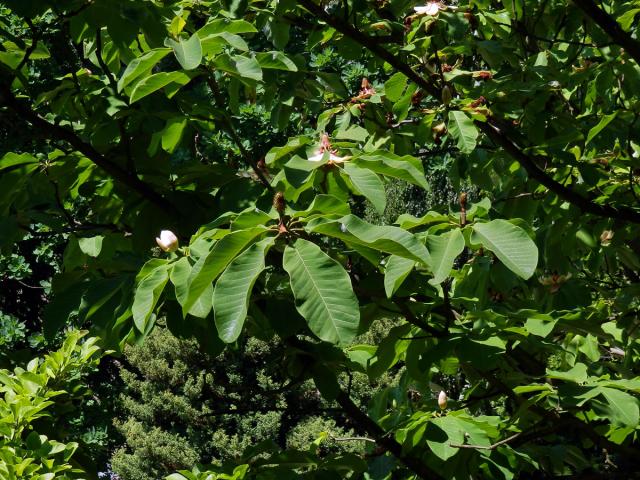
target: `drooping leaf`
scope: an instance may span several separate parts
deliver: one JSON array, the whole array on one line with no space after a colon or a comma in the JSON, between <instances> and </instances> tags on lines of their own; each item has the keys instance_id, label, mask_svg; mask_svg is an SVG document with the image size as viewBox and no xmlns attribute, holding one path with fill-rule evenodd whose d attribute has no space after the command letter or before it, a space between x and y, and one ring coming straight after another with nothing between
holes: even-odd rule
<instances>
[{"instance_id":1,"label":"drooping leaf","mask_svg":"<svg viewBox=\"0 0 640 480\"><path fill-rule=\"evenodd\" d=\"M130 62L117 83L118 91L122 91L125 87L146 73L150 73L153 67L169 53L172 50L168 48L160 48L147 51L141 56L134 59Z\"/></svg>"},{"instance_id":2,"label":"drooping leaf","mask_svg":"<svg viewBox=\"0 0 640 480\"><path fill-rule=\"evenodd\" d=\"M169 273L166 265L161 265L156 268L148 275L140 281L136 288L132 310L134 323L140 332L146 332L149 319L169 278Z\"/></svg>"},{"instance_id":3,"label":"drooping leaf","mask_svg":"<svg viewBox=\"0 0 640 480\"><path fill-rule=\"evenodd\" d=\"M166 45L172 49L181 67L186 70L192 70L198 67L202 60L202 46L198 34L194 34L188 39L181 38L177 41L172 39L167 40Z\"/></svg>"},{"instance_id":4,"label":"drooping leaf","mask_svg":"<svg viewBox=\"0 0 640 480\"><path fill-rule=\"evenodd\" d=\"M366 197L374 206L380 214L384 213L386 206L386 195L384 185L376 173L366 168L362 168L350 163L346 163L343 170L347 175L359 193Z\"/></svg>"},{"instance_id":5,"label":"drooping leaf","mask_svg":"<svg viewBox=\"0 0 640 480\"><path fill-rule=\"evenodd\" d=\"M188 282L189 284L187 297L183 305L183 314L188 313L193 305L212 283L224 270L231 261L241 252L257 237L266 231L266 227L261 226L245 230L241 230L230 233L221 239L216 243L208 254L200 258L193 267Z\"/></svg>"},{"instance_id":6,"label":"drooping leaf","mask_svg":"<svg viewBox=\"0 0 640 480\"><path fill-rule=\"evenodd\" d=\"M617 111L609 115L604 115L598 123L594 127L590 129L585 142L585 147L605 128L617 117L618 113Z\"/></svg>"},{"instance_id":7,"label":"drooping leaf","mask_svg":"<svg viewBox=\"0 0 640 480\"><path fill-rule=\"evenodd\" d=\"M384 285L387 298L391 298L396 291L401 285L414 268L416 261L395 255L389 257L386 263L384 279Z\"/></svg>"},{"instance_id":8,"label":"drooping leaf","mask_svg":"<svg viewBox=\"0 0 640 480\"><path fill-rule=\"evenodd\" d=\"M147 96L169 85L174 83L180 86L183 86L190 82L193 76L183 72L179 72L162 72L151 75L139 81L135 86L130 95L130 102L134 103Z\"/></svg>"},{"instance_id":9,"label":"drooping leaf","mask_svg":"<svg viewBox=\"0 0 640 480\"><path fill-rule=\"evenodd\" d=\"M428 282L435 285L441 283L449 276L455 260L464 249L465 245L464 237L459 229L455 229L440 235L429 235L427 238L427 243L431 256L432 261L431 266L434 277Z\"/></svg>"},{"instance_id":10,"label":"drooping leaf","mask_svg":"<svg viewBox=\"0 0 640 480\"><path fill-rule=\"evenodd\" d=\"M535 244L523 229L505 220L499 219L484 223L478 223L473 226L472 242L481 244L487 249L493 252L504 265L523 279L529 279L535 271L538 261L538 250Z\"/></svg>"},{"instance_id":11,"label":"drooping leaf","mask_svg":"<svg viewBox=\"0 0 640 480\"><path fill-rule=\"evenodd\" d=\"M640 412L638 399L628 393L622 391L614 388L604 387L600 387L600 392L606 400L606 409L609 413L610 418L613 424L635 428L640 424Z\"/></svg>"},{"instance_id":12,"label":"drooping leaf","mask_svg":"<svg viewBox=\"0 0 640 480\"><path fill-rule=\"evenodd\" d=\"M78 241L79 247L82 252L91 257L98 257L102 249L103 241L105 236L94 236L96 237L83 238L79 238Z\"/></svg>"},{"instance_id":13,"label":"drooping leaf","mask_svg":"<svg viewBox=\"0 0 640 480\"><path fill-rule=\"evenodd\" d=\"M213 294L213 306L215 317L215 322L220 339L227 343L231 343L237 340L242 330L247 315L251 292L256 280L265 267L265 256L269 249L274 243L274 237L268 237L250 247L232 261L221 275L216 284Z\"/></svg>"},{"instance_id":14,"label":"drooping leaf","mask_svg":"<svg viewBox=\"0 0 640 480\"><path fill-rule=\"evenodd\" d=\"M304 239L298 239L292 246L286 246L282 265L289 275L292 289L298 310L308 323L310 329L322 340L333 343L346 344L354 338L357 332L360 316L357 299L353 291L350 278L344 268L323 252L318 246Z\"/></svg>"},{"instance_id":15,"label":"drooping leaf","mask_svg":"<svg viewBox=\"0 0 640 480\"><path fill-rule=\"evenodd\" d=\"M341 239L348 243L362 245L369 248L390 254L396 255L429 265L431 260L427 248L412 234L398 227L372 225L353 215L348 215L332 221L320 218L314 220L309 223L307 229L312 232L321 233Z\"/></svg>"},{"instance_id":16,"label":"drooping leaf","mask_svg":"<svg viewBox=\"0 0 640 480\"><path fill-rule=\"evenodd\" d=\"M264 69L270 69L290 71L294 72L298 71L296 64L288 57L284 53L277 51L270 52L261 52L255 55L260 66Z\"/></svg>"},{"instance_id":17,"label":"drooping leaf","mask_svg":"<svg viewBox=\"0 0 640 480\"><path fill-rule=\"evenodd\" d=\"M429 185L426 180L422 164L418 158L407 155L401 157L390 152L378 151L356 157L351 161L355 164L369 169L376 173L386 176L400 179L423 188L429 190Z\"/></svg>"},{"instance_id":18,"label":"drooping leaf","mask_svg":"<svg viewBox=\"0 0 640 480\"><path fill-rule=\"evenodd\" d=\"M478 131L472 120L462 111L449 111L448 131L456 141L458 149L463 153L471 153L475 148L478 135Z\"/></svg>"}]
</instances>

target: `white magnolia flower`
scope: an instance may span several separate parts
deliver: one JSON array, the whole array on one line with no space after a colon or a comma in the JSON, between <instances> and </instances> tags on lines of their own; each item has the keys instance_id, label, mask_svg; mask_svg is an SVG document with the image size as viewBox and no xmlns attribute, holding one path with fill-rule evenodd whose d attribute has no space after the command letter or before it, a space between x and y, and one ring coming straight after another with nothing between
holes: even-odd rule
<instances>
[{"instance_id":1,"label":"white magnolia flower","mask_svg":"<svg viewBox=\"0 0 640 480\"><path fill-rule=\"evenodd\" d=\"M441 410L442 410L446 409L447 405L448 398L445 392L444 391L440 391L438 398L438 404Z\"/></svg>"},{"instance_id":2,"label":"white magnolia flower","mask_svg":"<svg viewBox=\"0 0 640 480\"><path fill-rule=\"evenodd\" d=\"M159 247L165 252L173 252L177 250L179 245L178 239L174 233L168 230L164 230L160 232L160 236L156 237L156 241Z\"/></svg>"},{"instance_id":3,"label":"white magnolia flower","mask_svg":"<svg viewBox=\"0 0 640 480\"><path fill-rule=\"evenodd\" d=\"M350 157L341 157L333 153L329 153L328 157L328 161L336 163L341 163L348 159ZM316 162L322 161L324 158L324 152L320 152L308 158L309 161Z\"/></svg>"},{"instance_id":4,"label":"white magnolia flower","mask_svg":"<svg viewBox=\"0 0 640 480\"><path fill-rule=\"evenodd\" d=\"M419 15L428 15L433 16L437 15L442 6L440 2L428 2L426 5L414 7L414 11Z\"/></svg>"}]
</instances>

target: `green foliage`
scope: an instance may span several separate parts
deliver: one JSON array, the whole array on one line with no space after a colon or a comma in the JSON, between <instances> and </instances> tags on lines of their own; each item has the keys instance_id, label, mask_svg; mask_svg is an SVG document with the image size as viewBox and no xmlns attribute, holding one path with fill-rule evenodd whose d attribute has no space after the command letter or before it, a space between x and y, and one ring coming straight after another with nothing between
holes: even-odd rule
<instances>
[{"instance_id":1,"label":"green foliage","mask_svg":"<svg viewBox=\"0 0 640 480\"><path fill-rule=\"evenodd\" d=\"M202 352L195 341L175 338L165 327L157 327L149 336L143 345L126 347L121 373L125 386L117 407L120 414L115 423L126 443L115 452L111 460L112 469L124 480L153 479L198 464L221 464L242 456L244 451L261 442L271 441L286 447L304 450L324 431L338 438L352 434L344 428L344 418L336 411L330 419L320 416L331 411L311 382L288 389L281 386L286 377L280 366L269 361L280 354L278 344L252 339L234 351L215 357ZM373 386L363 378L353 389L364 396ZM345 452L346 444L327 444L326 452Z\"/></svg>"},{"instance_id":2,"label":"green foliage","mask_svg":"<svg viewBox=\"0 0 640 480\"><path fill-rule=\"evenodd\" d=\"M171 432L133 399L126 408L137 419L123 422L120 429L142 447L180 463L154 463L145 452L121 450L118 468L134 478L145 467L156 476L181 468L172 478L413 478L503 478L600 474L631 471L638 445L639 387L637 321L640 293L638 93L640 85L640 49L636 2L466 1L417 5L413 2L219 1L2 1L0 79L3 125L18 125L36 139L10 141L0 160L0 210L3 250L11 279L22 281L28 273L13 245L40 231L67 235L61 269L55 272L43 328L49 339L70 324L86 326L116 350L153 338L159 318L176 337L193 339L212 357L238 352L257 341L270 343L283 385L312 384L366 445L357 454L323 451L323 434L307 449L260 442L281 419L265 418L266 428L240 438L227 463L192 470L190 462L208 462L200 440L177 452L192 420ZM348 381L356 373L373 381L398 375L398 381L367 398L355 395ZM166 255L153 248L157 233L168 228L179 236L181 248ZM350 344L358 334L367 334L384 317L394 325L374 343ZM439 409L434 398L441 389L449 398L447 409ZM175 421L165 409L175 398L168 396L162 404L165 424ZM191 360L183 360L180 379L188 375ZM260 395L236 403L269 402ZM200 421L205 402L191 415Z\"/></svg>"},{"instance_id":3,"label":"green foliage","mask_svg":"<svg viewBox=\"0 0 640 480\"><path fill-rule=\"evenodd\" d=\"M35 358L24 368L17 367L14 371L0 370L0 392L4 393L0 401L0 478L7 480L26 477L38 480L53 478L67 479L76 478L84 478L84 472L75 466L71 459L79 445L74 442L61 442L40 433L42 428L49 430L56 419L52 414L56 404L65 401L60 398L77 396L81 381L81 376L88 368L97 363L99 349L95 344L98 339L92 338L82 341L83 333L71 332L67 336L60 350L49 354L42 358Z\"/></svg>"}]
</instances>

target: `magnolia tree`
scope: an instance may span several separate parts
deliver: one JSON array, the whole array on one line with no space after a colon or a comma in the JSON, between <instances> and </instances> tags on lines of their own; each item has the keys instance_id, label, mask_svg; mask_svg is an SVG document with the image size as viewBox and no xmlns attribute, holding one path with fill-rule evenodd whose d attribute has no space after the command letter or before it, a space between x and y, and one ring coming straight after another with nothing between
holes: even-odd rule
<instances>
[{"instance_id":1,"label":"magnolia tree","mask_svg":"<svg viewBox=\"0 0 640 480\"><path fill-rule=\"evenodd\" d=\"M145 339L161 316L175 335L195 338L210 352L220 352L246 337L277 338L285 347L281 361L292 385L312 378L319 392L341 410L367 449L366 454L321 455L322 437L306 451L279 451L270 443L256 445L234 463L206 473L204 466L170 478L511 478L539 471L547 475L632 472L638 445L640 242L640 135L640 40L636 36L639 1L474 0L423 4L402 0L290 1L4 0L0 32L0 112L6 125L31 137L19 151L5 152L0 162L1 245L6 249L28 234L68 233L63 270L55 279L43 326L48 336L72 324L88 327L111 349ZM386 209L385 184L397 180L429 190L424 168L437 163L447 169L452 185L473 188L475 202L461 187L457 203L422 216L400 215L393 224L375 225L357 215L364 200L381 213ZM400 385L381 390L368 406L354 403L343 373L364 372L374 379L393 369L403 371ZM274 130L290 137L274 145L241 122L247 104L264 112ZM398 321L377 346L352 344L354 338L382 318ZM357 64L369 73L359 86L345 84L342 67Z\"/></svg>"}]
</instances>

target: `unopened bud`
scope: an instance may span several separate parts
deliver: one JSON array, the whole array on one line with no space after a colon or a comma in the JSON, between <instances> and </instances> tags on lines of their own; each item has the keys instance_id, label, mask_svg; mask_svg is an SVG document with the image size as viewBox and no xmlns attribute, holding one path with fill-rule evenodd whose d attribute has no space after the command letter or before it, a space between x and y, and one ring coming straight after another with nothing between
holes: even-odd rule
<instances>
[{"instance_id":1,"label":"unopened bud","mask_svg":"<svg viewBox=\"0 0 640 480\"><path fill-rule=\"evenodd\" d=\"M600 237L601 245L605 246L609 245L614 235L614 232L610 230L606 230L604 231L603 231Z\"/></svg>"},{"instance_id":2,"label":"unopened bud","mask_svg":"<svg viewBox=\"0 0 640 480\"><path fill-rule=\"evenodd\" d=\"M174 233L168 230L164 230L160 232L160 236L155 238L158 245L163 251L168 253L176 251L179 247L179 243L178 239Z\"/></svg>"},{"instance_id":3,"label":"unopened bud","mask_svg":"<svg viewBox=\"0 0 640 480\"><path fill-rule=\"evenodd\" d=\"M611 347L610 350L609 349L611 355L621 357L625 357L626 354L624 350L618 347Z\"/></svg>"},{"instance_id":4,"label":"unopened bud","mask_svg":"<svg viewBox=\"0 0 640 480\"><path fill-rule=\"evenodd\" d=\"M443 136L446 132L446 127L445 123L441 123L432 127L432 129L436 135L438 137L439 137Z\"/></svg>"},{"instance_id":5,"label":"unopened bud","mask_svg":"<svg viewBox=\"0 0 640 480\"><path fill-rule=\"evenodd\" d=\"M452 99L452 93L451 88L447 85L446 84L443 88L441 93L442 99L443 104L448 105L449 105Z\"/></svg>"},{"instance_id":6,"label":"unopened bud","mask_svg":"<svg viewBox=\"0 0 640 480\"><path fill-rule=\"evenodd\" d=\"M274 195L273 202L273 206L276 211L281 214L285 211L285 200L284 196L282 192L278 192Z\"/></svg>"},{"instance_id":7,"label":"unopened bud","mask_svg":"<svg viewBox=\"0 0 640 480\"><path fill-rule=\"evenodd\" d=\"M440 391L438 398L438 405L441 410L442 410L446 409L447 405L448 398L445 392L444 391Z\"/></svg>"}]
</instances>

